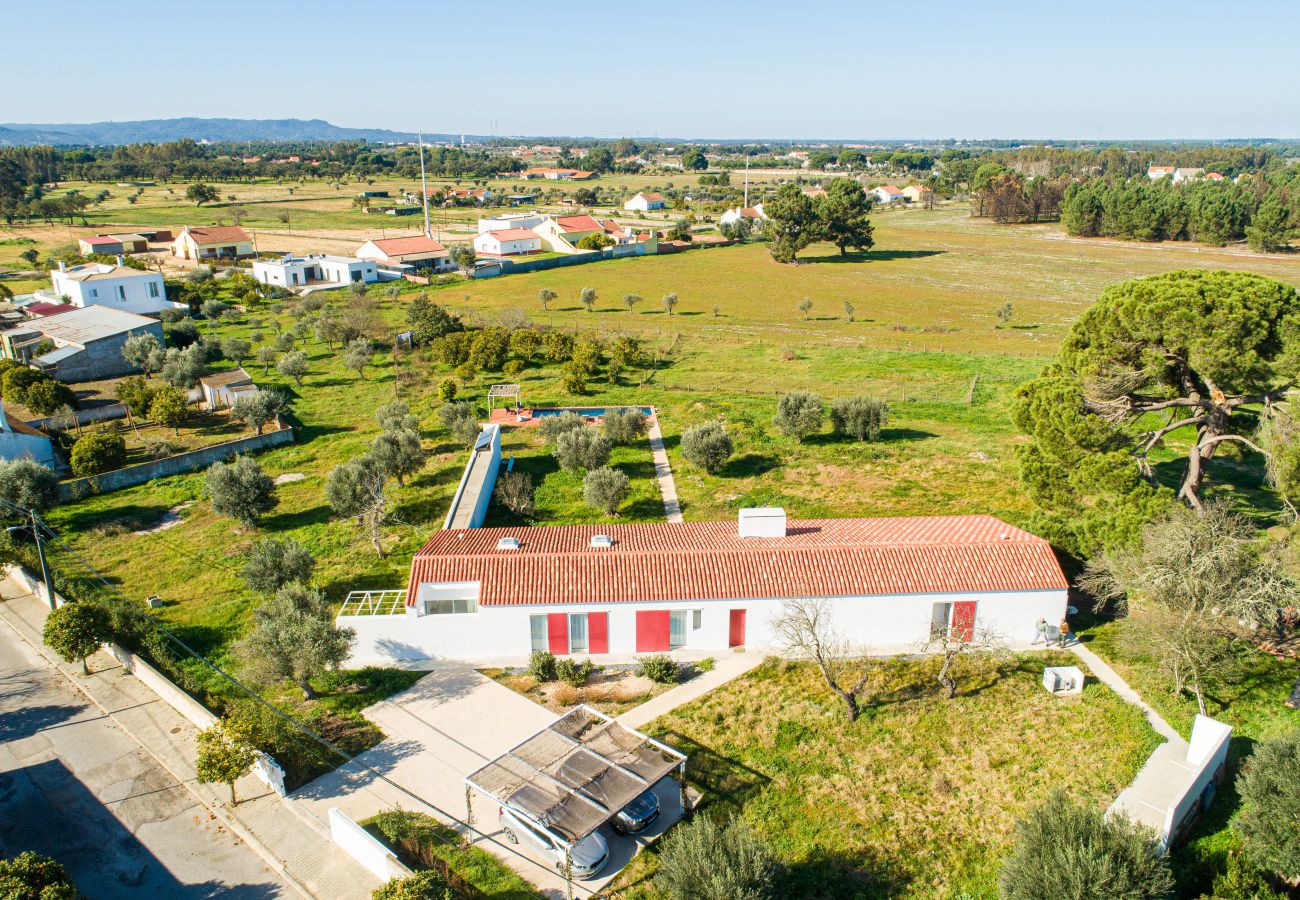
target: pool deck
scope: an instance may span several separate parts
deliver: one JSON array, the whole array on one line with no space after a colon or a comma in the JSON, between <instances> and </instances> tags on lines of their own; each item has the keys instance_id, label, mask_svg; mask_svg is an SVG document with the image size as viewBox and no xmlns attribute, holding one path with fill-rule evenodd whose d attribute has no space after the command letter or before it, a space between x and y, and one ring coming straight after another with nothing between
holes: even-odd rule
<instances>
[{"instance_id":1,"label":"pool deck","mask_svg":"<svg viewBox=\"0 0 1300 900\"><path fill-rule=\"evenodd\" d=\"M556 408L509 408L494 408L487 422L504 426L533 427L539 424L545 416L536 415L536 410L541 409L551 410ZM586 415L582 417L590 424L601 424L602 416ZM656 423L656 416L652 413L647 418L651 424ZM636 409L641 408L634 406L620 408Z\"/></svg>"}]
</instances>

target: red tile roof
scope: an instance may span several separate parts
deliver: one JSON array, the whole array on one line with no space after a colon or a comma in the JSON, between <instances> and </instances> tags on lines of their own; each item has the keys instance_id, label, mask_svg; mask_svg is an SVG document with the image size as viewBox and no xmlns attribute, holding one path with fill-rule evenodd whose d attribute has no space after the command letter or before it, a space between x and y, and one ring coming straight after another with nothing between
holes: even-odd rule
<instances>
[{"instance_id":1,"label":"red tile roof","mask_svg":"<svg viewBox=\"0 0 1300 900\"><path fill-rule=\"evenodd\" d=\"M446 252L445 247L437 241L422 235L417 236L377 240L371 241L375 246L389 257L425 253L435 253Z\"/></svg>"},{"instance_id":2,"label":"red tile roof","mask_svg":"<svg viewBox=\"0 0 1300 900\"><path fill-rule=\"evenodd\" d=\"M990 516L791 520L784 538L739 538L735 522L458 529L438 531L412 560L409 601L413 603L420 583L478 581L481 605L507 605L871 595L1066 589L1067 583L1048 542ZM496 550L497 540L510 535L522 543L519 550ZM611 548L592 549L589 540L599 533L613 538Z\"/></svg>"},{"instance_id":3,"label":"red tile roof","mask_svg":"<svg viewBox=\"0 0 1300 900\"><path fill-rule=\"evenodd\" d=\"M240 226L211 226L209 227L191 227L187 230L197 245L225 244L251 241L251 236Z\"/></svg>"},{"instance_id":4,"label":"red tile roof","mask_svg":"<svg viewBox=\"0 0 1300 900\"><path fill-rule=\"evenodd\" d=\"M579 216L557 217L555 220L560 229L565 232L598 231L602 230L601 224L591 216Z\"/></svg>"},{"instance_id":5,"label":"red tile roof","mask_svg":"<svg viewBox=\"0 0 1300 900\"><path fill-rule=\"evenodd\" d=\"M663 201L663 195L658 192L642 192L637 195L650 202L656 202Z\"/></svg>"}]
</instances>

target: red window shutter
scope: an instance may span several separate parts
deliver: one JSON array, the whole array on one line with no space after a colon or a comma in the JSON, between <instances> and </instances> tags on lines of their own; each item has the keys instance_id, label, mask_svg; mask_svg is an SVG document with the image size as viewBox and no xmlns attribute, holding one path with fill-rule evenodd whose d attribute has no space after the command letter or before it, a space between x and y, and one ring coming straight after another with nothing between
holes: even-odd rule
<instances>
[{"instance_id":1,"label":"red window shutter","mask_svg":"<svg viewBox=\"0 0 1300 900\"><path fill-rule=\"evenodd\" d=\"M550 652L556 655L567 655L569 651L568 626L568 615L563 613L547 614L548 630L548 639Z\"/></svg>"},{"instance_id":2,"label":"red window shutter","mask_svg":"<svg viewBox=\"0 0 1300 900\"><path fill-rule=\"evenodd\" d=\"M670 611L636 611L636 652L655 652L668 650L670 641Z\"/></svg>"},{"instance_id":3,"label":"red window shutter","mask_svg":"<svg viewBox=\"0 0 1300 900\"><path fill-rule=\"evenodd\" d=\"M952 615L950 633L952 638L962 641L971 641L976 620L977 601L961 601L954 603Z\"/></svg>"},{"instance_id":4,"label":"red window shutter","mask_svg":"<svg viewBox=\"0 0 1300 900\"><path fill-rule=\"evenodd\" d=\"M608 653L608 612L595 612L587 614L589 651L592 654L603 654Z\"/></svg>"}]
</instances>

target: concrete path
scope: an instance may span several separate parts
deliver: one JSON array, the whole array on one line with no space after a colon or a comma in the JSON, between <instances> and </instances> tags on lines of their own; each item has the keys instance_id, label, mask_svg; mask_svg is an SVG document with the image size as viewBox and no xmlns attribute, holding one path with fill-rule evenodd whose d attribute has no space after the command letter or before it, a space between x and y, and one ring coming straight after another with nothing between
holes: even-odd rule
<instances>
[{"instance_id":1,"label":"concrete path","mask_svg":"<svg viewBox=\"0 0 1300 900\"><path fill-rule=\"evenodd\" d=\"M188 898L211 897L262 898L290 896L288 888L254 851L212 817L187 789L9 627L0 624L0 813L0 855L11 856L28 849L58 859L86 895L113 900L144 896Z\"/></svg>"},{"instance_id":2,"label":"concrete path","mask_svg":"<svg viewBox=\"0 0 1300 900\"><path fill-rule=\"evenodd\" d=\"M102 651L91 658L92 676L81 676L79 666L65 664L41 643L41 632L48 609L45 604L9 579L0 583L0 619L8 628L0 627L10 640L23 639L52 673L56 671L98 709L104 719L133 739L151 760L205 809L202 816L240 839L279 876L279 881L302 896L346 900L367 900L379 880L335 846L327 833L251 775L236 783L240 804L231 808L226 786L198 784L194 768L197 729ZM166 890L153 896L171 896Z\"/></svg>"},{"instance_id":3,"label":"concrete path","mask_svg":"<svg viewBox=\"0 0 1300 900\"><path fill-rule=\"evenodd\" d=\"M1167 740L1185 746L1186 742L1178 732L1173 728L1128 685L1119 674L1097 655L1076 641L1067 648L1086 663L1092 674L1109 687L1121 698L1142 710L1152 728Z\"/></svg>"},{"instance_id":4,"label":"concrete path","mask_svg":"<svg viewBox=\"0 0 1300 900\"><path fill-rule=\"evenodd\" d=\"M669 459L664 444L661 430L657 419L648 427L648 434L653 460L656 478L659 484L665 510L666 520L670 523L680 523L684 520L678 499Z\"/></svg>"},{"instance_id":5,"label":"concrete path","mask_svg":"<svg viewBox=\"0 0 1300 900\"><path fill-rule=\"evenodd\" d=\"M759 654L737 654L719 659L712 670L684 684L674 688L616 717L619 722L629 728L639 728L678 707L694 700L757 667L763 661Z\"/></svg>"}]
</instances>

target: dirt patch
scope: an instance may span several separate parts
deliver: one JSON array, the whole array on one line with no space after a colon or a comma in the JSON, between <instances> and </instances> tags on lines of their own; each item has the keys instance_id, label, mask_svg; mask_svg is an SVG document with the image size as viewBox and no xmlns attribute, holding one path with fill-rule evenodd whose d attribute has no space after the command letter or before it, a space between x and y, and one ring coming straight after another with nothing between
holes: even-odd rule
<instances>
[{"instance_id":1,"label":"dirt patch","mask_svg":"<svg viewBox=\"0 0 1300 900\"><path fill-rule=\"evenodd\" d=\"M194 504L191 501L171 508L150 526L132 532L132 535L137 536L159 533L179 525L182 521L180 513Z\"/></svg>"},{"instance_id":2,"label":"dirt patch","mask_svg":"<svg viewBox=\"0 0 1300 900\"><path fill-rule=\"evenodd\" d=\"M296 482L304 480L306 476L302 473L285 473L275 477L274 484L278 485Z\"/></svg>"}]
</instances>

